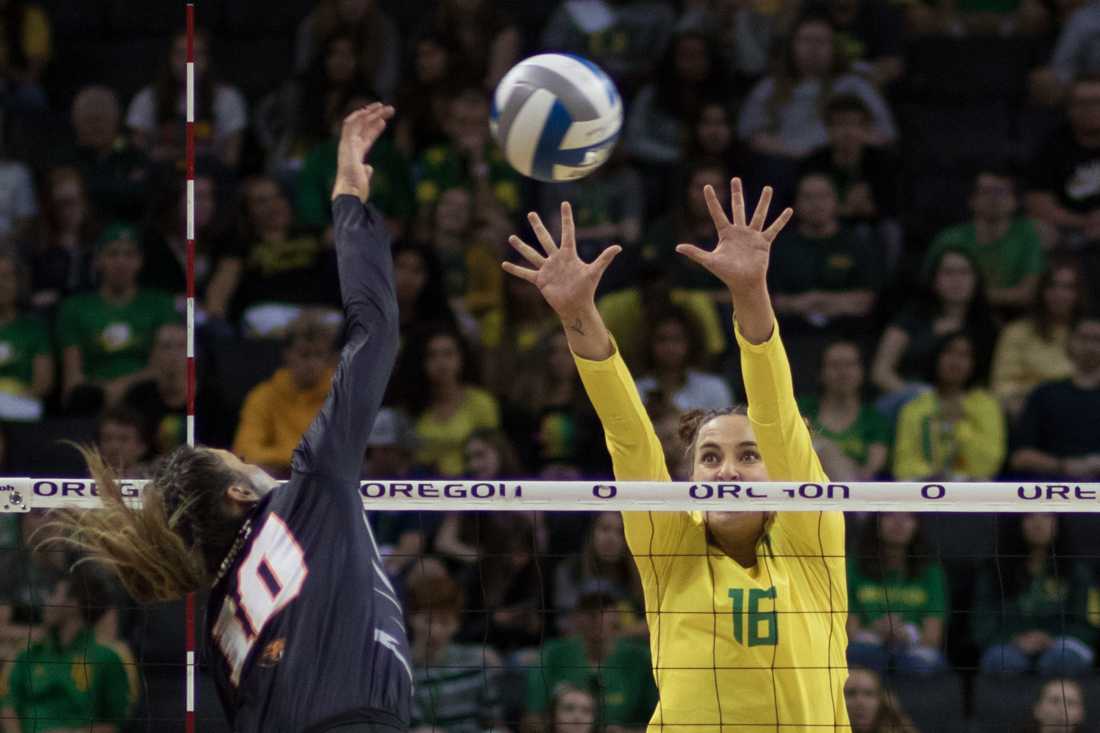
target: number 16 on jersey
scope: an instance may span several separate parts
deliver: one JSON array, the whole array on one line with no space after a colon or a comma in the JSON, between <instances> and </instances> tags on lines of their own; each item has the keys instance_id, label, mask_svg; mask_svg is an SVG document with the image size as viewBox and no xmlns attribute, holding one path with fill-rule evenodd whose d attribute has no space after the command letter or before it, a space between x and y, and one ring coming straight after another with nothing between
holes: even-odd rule
<instances>
[{"instance_id":1,"label":"number 16 on jersey","mask_svg":"<svg viewBox=\"0 0 1100 733\"><path fill-rule=\"evenodd\" d=\"M748 589L748 607L746 615L746 588L730 588L728 594L732 602L733 639L740 644L745 645L747 636L747 647L762 646L775 646L778 642L778 631L777 616L775 608L776 590L774 586L767 589L752 588ZM769 610L761 611L760 606L762 601L771 601Z\"/></svg>"}]
</instances>

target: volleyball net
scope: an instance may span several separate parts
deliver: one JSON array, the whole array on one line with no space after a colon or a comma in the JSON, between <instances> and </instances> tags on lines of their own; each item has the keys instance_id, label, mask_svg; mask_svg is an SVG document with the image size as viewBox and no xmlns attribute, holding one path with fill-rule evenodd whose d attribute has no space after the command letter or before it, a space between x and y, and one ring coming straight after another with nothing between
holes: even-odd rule
<instances>
[{"instance_id":1,"label":"volleyball net","mask_svg":"<svg viewBox=\"0 0 1100 733\"><path fill-rule=\"evenodd\" d=\"M755 483L751 482L364 480L359 488L390 578L402 597L416 678L414 726L433 731L629 731L643 729L658 703L678 694L667 680L688 673L697 709L680 730L834 730L827 705L809 725L806 711L782 697L795 684L820 691L852 669L841 704L857 730L1005 731L1045 714L1051 720L1100 719L1100 691L1093 651L1100 622L1100 584L1094 575L1100 551L1096 520L1100 483L988 482ZM73 562L28 544L25 532L9 533L0 554L8 573L3 623L5 699L12 700L12 669L52 649L31 673L80 695L90 691L125 703L125 714L103 713L118 731L227 731L203 649L184 657L186 602L140 607L121 598L105 607L104 647L120 649L121 677L110 654L68 659L48 642L53 606L76 607L81 594L48 591ZM0 520L32 531L50 509L94 510L98 504L95 483L88 479L0 477ZM723 574L734 562L706 530L705 512L777 512L760 571ZM680 516L685 535L702 525L704 542L661 546L662 519ZM660 614L646 616L647 573L665 586ZM845 520L839 541L830 546L817 514ZM643 541L622 515L647 518L654 540ZM847 590L848 614L836 593L806 594L818 582ZM123 494L138 504L145 482L122 481ZM279 650L264 648L249 664L277 664ZM69 722L62 729L101 732L95 721ZM836 629L847 629L848 649L833 649ZM782 532L801 534L807 545L784 543ZM201 639L204 619L200 610L192 621ZM826 576L814 576L813 565L826 566ZM794 607L783 596L802 598Z\"/></svg>"}]
</instances>

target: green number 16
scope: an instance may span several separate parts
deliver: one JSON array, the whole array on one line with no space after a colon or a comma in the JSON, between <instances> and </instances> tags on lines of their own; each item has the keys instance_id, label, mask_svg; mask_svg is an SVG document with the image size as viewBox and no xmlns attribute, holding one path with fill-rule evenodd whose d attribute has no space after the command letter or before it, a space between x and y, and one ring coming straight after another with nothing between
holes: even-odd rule
<instances>
[{"instance_id":1,"label":"green number 16","mask_svg":"<svg viewBox=\"0 0 1100 733\"><path fill-rule=\"evenodd\" d=\"M753 588L748 593L748 647L768 645L775 646L778 641L778 631L776 610L760 612L759 605L762 599L776 600L776 591L774 586L764 590ZM744 645L744 602L745 590L741 588L732 588L727 592L732 601L733 631L735 640Z\"/></svg>"}]
</instances>

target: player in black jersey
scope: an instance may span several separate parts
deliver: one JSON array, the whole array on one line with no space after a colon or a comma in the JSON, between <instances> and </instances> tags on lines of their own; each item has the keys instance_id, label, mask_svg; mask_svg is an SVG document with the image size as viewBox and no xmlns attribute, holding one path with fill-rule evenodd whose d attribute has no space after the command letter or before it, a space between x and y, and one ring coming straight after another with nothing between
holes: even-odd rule
<instances>
[{"instance_id":1,"label":"player in black jersey","mask_svg":"<svg viewBox=\"0 0 1100 733\"><path fill-rule=\"evenodd\" d=\"M163 461L146 489L141 510L124 505L117 482L96 452L83 451L103 497L103 510L62 514L57 523L72 543L114 570L132 595L142 602L177 598L189 592L211 589L207 617L207 650L225 709L237 733L309 733L407 730L410 712L412 673L400 603L385 573L359 494L359 474L367 440L395 361L398 344L398 317L389 239L382 216L367 204L372 169L363 161L393 114L393 108L376 103L350 115L343 124L332 204L340 283L348 336L326 403L293 454L291 479L283 486L222 450L180 447Z\"/></svg>"}]
</instances>

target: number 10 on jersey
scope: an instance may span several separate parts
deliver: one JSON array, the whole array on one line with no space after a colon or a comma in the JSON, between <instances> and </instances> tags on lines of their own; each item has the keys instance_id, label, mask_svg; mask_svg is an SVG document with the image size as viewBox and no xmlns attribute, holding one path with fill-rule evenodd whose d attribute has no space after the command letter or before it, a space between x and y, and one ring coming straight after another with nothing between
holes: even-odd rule
<instances>
[{"instance_id":1,"label":"number 10 on jersey","mask_svg":"<svg viewBox=\"0 0 1100 733\"><path fill-rule=\"evenodd\" d=\"M775 608L776 590L774 586L767 589L748 588L748 604L747 615L745 611L746 589L740 588L730 588L728 594L732 602L732 619L734 640L743 646L747 635L747 647L762 646L775 646L778 642L778 632L777 617ZM765 600L771 600L771 610L760 611L760 603ZM747 624L747 634L745 629Z\"/></svg>"}]
</instances>

